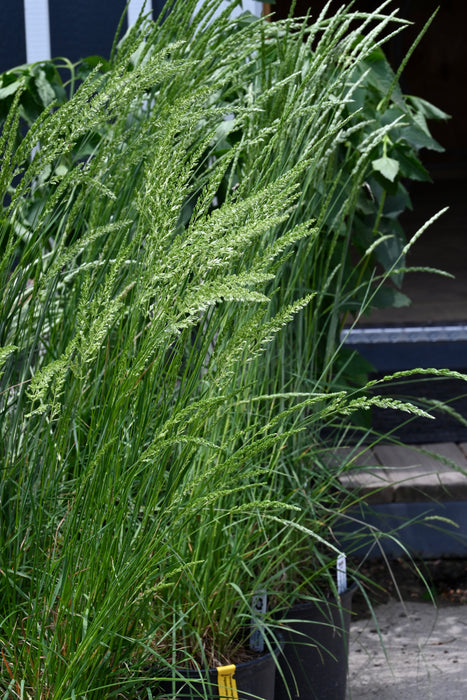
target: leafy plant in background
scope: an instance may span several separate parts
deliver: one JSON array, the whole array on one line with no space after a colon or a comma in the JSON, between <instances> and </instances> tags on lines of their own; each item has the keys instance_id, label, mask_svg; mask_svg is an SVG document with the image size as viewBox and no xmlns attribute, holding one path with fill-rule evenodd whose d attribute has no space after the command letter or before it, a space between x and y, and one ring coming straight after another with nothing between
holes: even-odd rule
<instances>
[{"instance_id":1,"label":"leafy plant in background","mask_svg":"<svg viewBox=\"0 0 467 700\"><path fill-rule=\"evenodd\" d=\"M398 80L383 53L384 41L403 29L403 23L395 24L386 19L377 24L378 12L389 4L384 2L372 15L360 20L360 25L344 34L346 8L340 8L327 18L328 5L308 29L303 23L297 29L304 44L294 44L281 25L270 31L261 53L251 68L251 80L240 87L242 100L247 101L253 95L266 94L271 85L276 85L288 75L295 74L294 83L285 83L280 95L270 99L265 110L255 115L255 127L258 131L271 119L282 120L283 110L292 109L300 100L307 110L283 142L282 163L306 157L310 143L329 157L317 158L308 171L294 216L296 221L321 214L318 223L321 237L310 254L305 244L291 265L283 266L284 283L280 284L281 293L293 295L294 290L306 291L319 289L325 278L328 292L290 327L289 358L299 357L299 366L303 369L312 357L315 364L309 373L313 378L320 372L327 373L331 357L334 383L340 374L343 387L366 382L365 365L354 355L351 361L348 353L340 347L338 357L334 356L343 326L378 306L406 305L410 300L400 291L408 243L398 218L411 203L406 186L410 180L428 180L429 176L419 160L420 148L441 149L429 132L426 120L447 118L446 114L421 99L401 94ZM261 171L255 170L246 151L239 158L234 178L240 182L261 176ZM331 147L333 113L346 121L338 136L339 148ZM319 329L322 347L316 352L315 324ZM233 145L238 135L225 139ZM316 133L323 137L318 147ZM329 333L321 333L326 325Z\"/></svg>"},{"instance_id":2,"label":"leafy plant in background","mask_svg":"<svg viewBox=\"0 0 467 700\"><path fill-rule=\"evenodd\" d=\"M403 249L407 242L398 218L411 203L406 185L409 180L428 180L429 176L418 157L421 148L442 150L430 134L426 119L446 119L447 115L421 98L403 95L397 79L406 61L395 75L382 50L386 38L381 35L383 27L370 25L389 1L384 3L344 40L354 42L356 56L359 42L363 41L361 54L345 70L346 99L341 113L348 118L348 129L339 149L328 163L325 183L310 176L302 196L300 216L305 220L316 211L319 200L331 196L332 200L326 208L327 230L340 229L341 237L335 244L336 252L332 262L345 265L339 277L350 278L354 296L341 301L340 311L344 319L349 319L347 313L367 312L374 306L408 305L409 300L400 290L405 260ZM267 111L257 112L254 127L259 130L278 117L289 96L298 90L311 108L316 97L317 69L327 92L336 79L336 71L343 68L335 59L334 47L330 45L328 55L318 48L314 54L289 56L286 61L288 33L278 23L276 33L270 25L261 52L254 60L245 56L250 68L244 71L242 80L232 81L217 95L218 105L234 107L266 94L270 86L286 79L283 90L267 103ZM4 119L16 92L20 91L20 116L27 129L32 125L42 110L52 104L63 104L76 87L93 69L105 75L117 55L115 51L110 60L96 56L87 57L75 65L63 59L18 67L1 75L0 100L0 120ZM70 167L91 154L104 134L88 131L60 160L56 168ZM219 123L216 147L210 152L217 158L238 144L242 130L225 120ZM240 183L251 170L248 153L239 151L234 172L229 174L220 185L216 199L223 202L227 187ZM194 24L188 26L185 19L172 37L183 41L182 53L199 57L205 42L191 42ZM29 229L37 208L48 196L47 182L53 173L43 171L32 211L23 212L23 224ZM363 298L376 263L393 283L380 285L369 300ZM303 24L300 29L309 49L321 24L327 22L326 8L308 32ZM367 149L377 128L387 130L384 139L376 135L362 173L361 151ZM290 158L304 158L303 133ZM130 59L127 70L144 58L147 52L141 49ZM236 29L256 20L246 12L235 24ZM193 203L192 196L184 206L183 219L188 221ZM297 65L300 72L292 87L286 78ZM342 204L352 202L352 218L343 215ZM353 250L364 262L355 274ZM345 78L338 76L339 90L343 88ZM206 166L196 173L201 182ZM363 40L358 31L368 32L368 38ZM61 76L69 72L69 79L63 83ZM314 122L309 118L309 124L303 128L310 130ZM354 168L360 169L356 184ZM395 32L404 27L401 20ZM163 30L162 42L169 36ZM344 8L333 14L338 17ZM347 234L351 225L350 242ZM248 129L254 128L250 119Z\"/></svg>"},{"instance_id":3,"label":"leafy plant in background","mask_svg":"<svg viewBox=\"0 0 467 700\"><path fill-rule=\"evenodd\" d=\"M367 122L364 132L370 133L372 120L376 119L382 127L392 125L382 142L375 147L366 181L356 205L354 225L354 244L360 255L368 248L377 233L385 238L374 250L374 260L387 272L394 268L396 261L404 268L407 240L398 218L411 203L407 185L411 181L429 181L430 177L419 158L419 151L423 148L439 151L444 149L432 138L427 125L427 119L447 119L448 115L422 99L402 94L395 75L380 48L375 48L370 54L356 69L355 82L362 81L354 94L354 101L349 107L355 121ZM400 291L403 273L390 275L395 287L381 288L371 302L377 306L395 306L406 305L411 302ZM358 150L359 142L351 139L351 147Z\"/></svg>"},{"instance_id":4,"label":"leafy plant in background","mask_svg":"<svg viewBox=\"0 0 467 700\"><path fill-rule=\"evenodd\" d=\"M212 22L219 1L211 0L193 17L196 1L176 2L163 23L142 22L127 35L103 71L97 65L66 100L62 92L22 129L29 77L14 88L8 77L10 107L2 128L1 308L0 315L1 379L0 605L3 691L6 698L135 697L144 677L175 677L176 667L228 658L247 641L251 596L262 585L279 597L326 577L337 555L331 527L348 502L338 480L341 468L328 467L320 429L333 421L347 425L349 415L380 400L343 391L335 368L340 353L336 339L342 312L373 295L374 275L345 279L354 207L378 147L384 148L389 127L372 128L348 114L355 90L354 71L374 52L375 32L357 44L343 30L356 18L365 37L367 17L342 10L311 25L228 19L229 10ZM297 583L297 564L311 543L310 568ZM380 40L394 20L380 15ZM358 155L347 144L361 130ZM373 241L361 257L363 266L376 248ZM42 68L21 68L30 77ZM400 406L385 397L387 407Z\"/></svg>"}]
</instances>

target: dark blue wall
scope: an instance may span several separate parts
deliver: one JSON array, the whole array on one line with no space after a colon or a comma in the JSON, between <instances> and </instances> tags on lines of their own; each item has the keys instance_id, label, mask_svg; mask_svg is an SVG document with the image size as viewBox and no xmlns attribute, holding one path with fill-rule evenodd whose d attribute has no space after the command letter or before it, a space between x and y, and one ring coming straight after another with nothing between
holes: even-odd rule
<instances>
[{"instance_id":1,"label":"dark blue wall","mask_svg":"<svg viewBox=\"0 0 467 700\"><path fill-rule=\"evenodd\" d=\"M49 8L51 43L51 57L64 56L75 62L82 57L96 54L109 58L115 33L126 4L125 0L113 0L109 2L105 0L71 0L67 2L60 0L49 0ZM126 21L123 30L125 31L127 27Z\"/></svg>"},{"instance_id":2,"label":"dark blue wall","mask_svg":"<svg viewBox=\"0 0 467 700\"><path fill-rule=\"evenodd\" d=\"M116 30L126 4L126 0L49 0L49 7L51 46L52 57L64 56L74 61L89 55L99 55L109 58ZM26 62L26 51L23 0L0 0L0 73ZM167 0L153 0L153 11L155 17L159 14ZM126 32L127 26L126 19L121 30Z\"/></svg>"},{"instance_id":3,"label":"dark blue wall","mask_svg":"<svg viewBox=\"0 0 467 700\"><path fill-rule=\"evenodd\" d=\"M26 53L23 4L22 0L2 0L1 4L0 21L0 73L16 65L22 64L26 62Z\"/></svg>"}]
</instances>

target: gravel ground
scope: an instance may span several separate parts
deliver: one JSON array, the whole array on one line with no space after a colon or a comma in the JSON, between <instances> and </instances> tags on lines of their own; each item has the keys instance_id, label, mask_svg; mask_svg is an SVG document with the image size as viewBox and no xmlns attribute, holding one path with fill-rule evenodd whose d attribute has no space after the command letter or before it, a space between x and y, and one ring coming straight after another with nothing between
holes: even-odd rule
<instances>
[{"instance_id":1,"label":"gravel ground","mask_svg":"<svg viewBox=\"0 0 467 700\"><path fill-rule=\"evenodd\" d=\"M375 619L358 619L351 624L348 689L348 700L367 700L376 698L383 700L465 700L467 696L467 605L445 605L437 609L431 603L392 600L375 608Z\"/></svg>"}]
</instances>

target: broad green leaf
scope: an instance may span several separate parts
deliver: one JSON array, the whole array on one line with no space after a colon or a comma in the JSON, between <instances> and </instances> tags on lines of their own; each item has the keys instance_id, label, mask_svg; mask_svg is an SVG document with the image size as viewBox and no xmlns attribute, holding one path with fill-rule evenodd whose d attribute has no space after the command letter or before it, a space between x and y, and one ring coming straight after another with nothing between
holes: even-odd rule
<instances>
[{"instance_id":1,"label":"broad green leaf","mask_svg":"<svg viewBox=\"0 0 467 700\"><path fill-rule=\"evenodd\" d=\"M98 55L92 55L83 59L83 63L88 65L91 69L99 66L104 73L112 68L110 62L103 57Z\"/></svg>"},{"instance_id":2,"label":"broad green leaf","mask_svg":"<svg viewBox=\"0 0 467 700\"><path fill-rule=\"evenodd\" d=\"M394 145L400 167L400 172L401 176L409 178L413 180L431 182L431 178L428 172L417 157L413 149L404 141L400 141Z\"/></svg>"},{"instance_id":3,"label":"broad green leaf","mask_svg":"<svg viewBox=\"0 0 467 700\"><path fill-rule=\"evenodd\" d=\"M12 95L23 85L23 81L17 80L1 88L0 89L0 100L4 99Z\"/></svg>"},{"instance_id":4,"label":"broad green leaf","mask_svg":"<svg viewBox=\"0 0 467 700\"><path fill-rule=\"evenodd\" d=\"M411 209L412 207L410 197L408 192L401 182L398 182L397 190L395 194L388 194L388 195L384 204L383 213L384 217L390 219L396 219L407 209Z\"/></svg>"},{"instance_id":5,"label":"broad green leaf","mask_svg":"<svg viewBox=\"0 0 467 700\"><path fill-rule=\"evenodd\" d=\"M381 173L385 178L393 182L397 176L399 171L399 162L396 160L387 156L382 157L373 161L372 162L372 166L376 171Z\"/></svg>"},{"instance_id":6,"label":"broad green leaf","mask_svg":"<svg viewBox=\"0 0 467 700\"><path fill-rule=\"evenodd\" d=\"M422 124L421 120L425 121L423 117L420 113L418 116L418 120L414 120L413 124L401 130L400 137L406 141L417 150L425 148L439 152L443 152L444 148L429 134Z\"/></svg>"},{"instance_id":7,"label":"broad green leaf","mask_svg":"<svg viewBox=\"0 0 467 700\"><path fill-rule=\"evenodd\" d=\"M372 300L373 305L378 308L385 308L389 307L400 308L409 306L411 302L410 298L398 290L387 287L383 287L378 290Z\"/></svg>"},{"instance_id":8,"label":"broad green leaf","mask_svg":"<svg viewBox=\"0 0 467 700\"><path fill-rule=\"evenodd\" d=\"M450 119L452 116L445 112L429 102L421 98L413 96L406 96L406 101L414 107L418 111L422 113L424 117L428 119L445 120Z\"/></svg>"},{"instance_id":9,"label":"broad green leaf","mask_svg":"<svg viewBox=\"0 0 467 700\"><path fill-rule=\"evenodd\" d=\"M43 70L39 70L34 77L34 81L39 95L45 107L54 101L55 97L55 93L48 80L44 71Z\"/></svg>"},{"instance_id":10,"label":"broad green leaf","mask_svg":"<svg viewBox=\"0 0 467 700\"><path fill-rule=\"evenodd\" d=\"M388 273L394 268L394 263L397 259L402 267L405 263L405 257L402 252L406 241L405 235L401 226L397 219L391 219L388 217L383 217L380 222L379 229L379 233L389 237L382 241L380 245L375 250L375 257L381 264ZM391 275L392 280L399 288L402 283L403 275L401 273Z\"/></svg>"}]
</instances>

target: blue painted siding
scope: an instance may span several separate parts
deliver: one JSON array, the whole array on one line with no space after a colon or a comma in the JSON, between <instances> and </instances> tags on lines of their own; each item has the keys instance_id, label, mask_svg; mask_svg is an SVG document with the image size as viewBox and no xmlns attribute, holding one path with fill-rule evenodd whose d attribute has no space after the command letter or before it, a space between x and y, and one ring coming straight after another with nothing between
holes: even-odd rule
<instances>
[{"instance_id":1,"label":"blue painted siding","mask_svg":"<svg viewBox=\"0 0 467 700\"><path fill-rule=\"evenodd\" d=\"M49 0L50 27L51 37L51 57L65 56L74 62L85 56L94 55L100 55L109 58L116 29L126 4L125 0L113 0L111 4L105 0L82 0L66 3L61 0ZM126 20L122 31L127 29Z\"/></svg>"},{"instance_id":2,"label":"blue painted siding","mask_svg":"<svg viewBox=\"0 0 467 700\"><path fill-rule=\"evenodd\" d=\"M24 14L23 3L19 0L2 0L0 16L0 73L16 65L22 64L26 62L26 47L24 25Z\"/></svg>"},{"instance_id":3,"label":"blue painted siding","mask_svg":"<svg viewBox=\"0 0 467 700\"><path fill-rule=\"evenodd\" d=\"M118 24L126 5L126 0L50 0L46 0L45 6L49 10L50 52L51 57L66 57L75 62L84 56L94 55L109 56ZM0 0L0 73L27 62L24 5L35 0ZM148 0L147 7L152 7L154 17L160 15L169 0ZM243 9L248 10L259 16L262 6L260 0L243 0ZM48 59L49 46L41 48L40 31L33 37L38 40L38 52L34 52L37 60ZM35 18L41 17L47 25L47 19L40 12L40 8L33 6L36 11ZM141 6L139 0L134 0L133 15L138 13L136 8ZM126 17L122 27L122 32L126 31L127 25ZM30 29L34 35L34 22ZM243 10L237 9L233 14L237 14Z\"/></svg>"}]
</instances>

